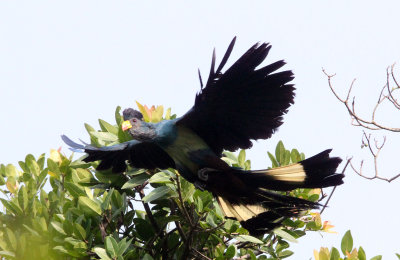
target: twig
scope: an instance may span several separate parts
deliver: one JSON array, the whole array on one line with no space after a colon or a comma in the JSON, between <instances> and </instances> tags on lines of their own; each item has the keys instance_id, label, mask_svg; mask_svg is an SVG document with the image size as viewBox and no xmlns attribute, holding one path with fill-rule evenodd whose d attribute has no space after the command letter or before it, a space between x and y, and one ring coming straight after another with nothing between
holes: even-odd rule
<instances>
[{"instance_id":1,"label":"twig","mask_svg":"<svg viewBox=\"0 0 400 260\"><path fill-rule=\"evenodd\" d=\"M152 226L156 233L156 237L155 235L147 244L146 242L146 247L149 251L151 254L152 250L151 246L155 240L159 237L162 239L164 238L164 230L165 226L162 228L159 227L150 208L148 203L144 202L143 199L145 197L144 188L148 183L148 181L146 181L146 182L136 188L136 190L139 194L140 197L142 201L143 206L149 219ZM168 257L168 249L167 245L166 240L165 240L162 247L162 252L163 258L167 259Z\"/></svg>"},{"instance_id":2,"label":"twig","mask_svg":"<svg viewBox=\"0 0 400 260\"><path fill-rule=\"evenodd\" d=\"M193 227L193 223L191 218L184 205L184 202L181 191L181 187L179 177L180 176L176 175L176 180L178 196L181 203L182 212L183 212L185 216L191 227Z\"/></svg>"},{"instance_id":3,"label":"twig","mask_svg":"<svg viewBox=\"0 0 400 260\"><path fill-rule=\"evenodd\" d=\"M388 100L397 107L398 103L396 99L392 96L392 92L396 89L398 89L398 87L392 90L390 90L389 86L389 82L387 82L381 91L381 94L373 110L371 120L367 120L361 117L356 113L355 106L355 97L353 97L351 105L349 102L350 96L354 85L355 79L352 82L349 88L347 95L345 99L340 98L340 97L335 90L332 83L332 79L336 74L329 75L325 70L326 69L322 69L323 73L327 76L328 80L328 84L332 92L339 101L344 104L353 121L356 121L356 123L352 122L352 125L356 126L360 126L367 129L374 130L385 130L393 132L400 132L400 128L393 127L389 127L376 122L375 119L375 114L377 109L379 105L381 105L384 100ZM388 95L384 95L383 92L386 87L387 89ZM393 73L391 78L395 78ZM394 80L397 86L397 81Z\"/></svg>"},{"instance_id":4,"label":"twig","mask_svg":"<svg viewBox=\"0 0 400 260\"><path fill-rule=\"evenodd\" d=\"M160 228L155 220L148 203L144 202L143 199L145 196L145 194L143 190L144 188L148 183L148 181L146 181L146 182L136 188L136 190L139 194L143 205L147 215L149 218L150 222L152 225L156 233L160 232Z\"/></svg>"},{"instance_id":5,"label":"twig","mask_svg":"<svg viewBox=\"0 0 400 260\"><path fill-rule=\"evenodd\" d=\"M178 231L178 232L182 238L183 241L186 242L186 236L179 221L174 221L176 227ZM175 201L171 200L170 201L171 215L175 215L176 211L175 205Z\"/></svg>"},{"instance_id":6,"label":"twig","mask_svg":"<svg viewBox=\"0 0 400 260\"><path fill-rule=\"evenodd\" d=\"M391 67L386 69L386 83L381 90L377 101L372 111L371 120L367 120L357 114L355 106L355 97L351 98L353 103L349 104L349 100L355 80L353 80L350 86L345 99L340 98L333 87L332 80L335 74L331 75L327 73L323 68L322 72L328 77L328 84L332 92L335 96L346 108L352 120L351 124L355 126L359 126L365 129L374 130L385 130L393 132L400 132L400 128L386 126L376 122L376 112L382 103L387 100L398 110L400 110L400 104L393 94L396 90L400 89L400 86L394 74L394 69L395 63ZM362 140L362 148L367 146L373 158L374 166L374 176L370 177L366 176L362 173L362 169L364 161L361 161L359 170L350 162L351 168L360 176L366 179L372 180L373 179L378 179L390 182L400 177L400 173L390 178L386 178L379 176L378 167L378 156L386 141L386 136L383 137L383 141L381 145L378 144L377 140L374 140L374 148L371 144L371 134L367 135L364 130ZM391 82L392 80L395 86L391 88Z\"/></svg>"},{"instance_id":7,"label":"twig","mask_svg":"<svg viewBox=\"0 0 400 260\"><path fill-rule=\"evenodd\" d=\"M337 186L334 186L334 187L327 200L320 212L320 216L323 213L329 202L332 196L335 191ZM342 171L342 174L344 174L347 167L350 163L352 158L348 158L350 159L347 159L346 165L344 167Z\"/></svg>"},{"instance_id":8,"label":"twig","mask_svg":"<svg viewBox=\"0 0 400 260\"><path fill-rule=\"evenodd\" d=\"M201 259L208 260L212 260L212 258L210 258L200 252L194 248L192 248L192 252L193 251L201 257ZM197 257L196 259L198 259Z\"/></svg>"},{"instance_id":9,"label":"twig","mask_svg":"<svg viewBox=\"0 0 400 260\"><path fill-rule=\"evenodd\" d=\"M367 146L370 152L373 157L374 167L374 176L370 177L363 174L363 161L361 161L360 166L361 167L357 170L355 166L351 163L350 164L350 165L354 172L355 172L360 176L366 179L372 180L374 179L378 179L386 181L390 183L392 181L400 177L400 173L390 178L381 177L379 174L378 159L380 152L384 146L386 141L386 137L384 136L381 144L378 144L377 140L374 140L374 149L371 143L371 134L367 135L364 130L363 135L363 146Z\"/></svg>"}]
</instances>

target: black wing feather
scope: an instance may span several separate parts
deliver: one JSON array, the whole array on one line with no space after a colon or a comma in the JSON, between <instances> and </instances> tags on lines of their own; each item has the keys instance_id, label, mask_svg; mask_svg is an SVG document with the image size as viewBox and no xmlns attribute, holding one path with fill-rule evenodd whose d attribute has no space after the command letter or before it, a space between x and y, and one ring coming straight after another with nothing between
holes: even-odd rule
<instances>
[{"instance_id":1,"label":"black wing feather","mask_svg":"<svg viewBox=\"0 0 400 260\"><path fill-rule=\"evenodd\" d=\"M291 71L274 72L286 63L281 60L259 69L255 69L266 59L271 47L268 43L255 44L226 71L221 73L222 68L226 63L232 51L236 38L234 38L215 73L215 58L214 54L210 72L210 76L204 89L196 96L195 105L176 123L190 128L206 141L209 146L219 155L224 149L233 151L239 148L246 149L252 146L252 140L269 138L282 123L282 117L293 102L295 89L292 84L286 84L294 79Z\"/></svg>"},{"instance_id":2,"label":"black wing feather","mask_svg":"<svg viewBox=\"0 0 400 260\"><path fill-rule=\"evenodd\" d=\"M79 151L87 153L87 157L83 159L86 162L101 161L96 170L106 170L111 168L113 173L119 173L125 171L127 167L126 161L128 161L131 166L137 168L153 169L158 168L164 169L169 168L175 168L175 164L172 158L160 147L156 144L149 142L143 142L134 140L110 146L100 147L95 147L91 145L82 145L74 142L63 134L61 139L75 151Z\"/></svg>"}]
</instances>

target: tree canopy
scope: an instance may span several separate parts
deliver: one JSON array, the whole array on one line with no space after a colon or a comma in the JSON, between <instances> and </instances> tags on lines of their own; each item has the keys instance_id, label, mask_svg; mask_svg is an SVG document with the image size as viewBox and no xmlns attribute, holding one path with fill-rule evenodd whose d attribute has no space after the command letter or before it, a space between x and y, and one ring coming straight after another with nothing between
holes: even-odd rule
<instances>
[{"instance_id":1,"label":"tree canopy","mask_svg":"<svg viewBox=\"0 0 400 260\"><path fill-rule=\"evenodd\" d=\"M295 253L290 250L290 243L295 243L309 232L333 232L329 221L322 221L320 213L316 211L305 212L302 217L295 219L286 219L283 226L264 236L254 237L235 220L225 219L217 203L209 192L197 189L183 178L174 169L150 171L143 169L130 168L125 174L114 174L109 171L96 171L97 162L85 163L79 158L74 160L74 154L67 156L59 149L50 151L49 157L44 154L37 157L29 154L19 162L19 167L9 164L0 166L0 189L3 194L1 201L3 208L0 214L0 255L5 259L207 259L281 259L289 257ZM122 117L119 106L115 112L115 124L99 119L100 130L96 130L92 126L85 124L91 143L97 146L111 145L129 140L130 136L121 130ZM314 252L315 260L333 259L367 259L362 248L354 249L350 231L344 235L341 246L342 257L339 250L323 248ZM274 152L267 152L272 167L284 166L304 159L305 155L296 149L287 149L280 140ZM146 121L157 122L161 120L174 118L169 108L165 114L162 106L148 108L137 104ZM245 169L251 169L251 161L247 159L245 149L238 153L224 152L224 160L231 165ZM327 195L319 189L296 189L289 193L293 196L323 203ZM380 255L371 259L380 259Z\"/></svg>"}]
</instances>

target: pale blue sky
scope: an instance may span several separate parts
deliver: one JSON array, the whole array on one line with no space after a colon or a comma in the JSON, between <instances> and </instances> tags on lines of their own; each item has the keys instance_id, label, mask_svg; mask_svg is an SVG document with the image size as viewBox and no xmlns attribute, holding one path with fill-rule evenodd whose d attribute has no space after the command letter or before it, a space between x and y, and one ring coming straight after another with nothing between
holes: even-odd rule
<instances>
[{"instance_id":1,"label":"pale blue sky","mask_svg":"<svg viewBox=\"0 0 400 260\"><path fill-rule=\"evenodd\" d=\"M118 105L124 107L133 106L135 99L147 105L162 104L180 116L191 107L199 87L197 68L201 69L204 79L208 73L213 46L217 51L217 58L221 58L233 36L238 36L231 62L256 42L270 42L273 47L266 62L284 59L288 62L285 68L294 70L297 93L295 102L285 119L285 123L272 139L265 141L258 141L249 153L254 168L265 168L270 165L265 152L273 150L278 140L282 139L287 147L296 148L310 156L328 148L333 148L333 154L344 158L353 155L356 163L369 154L360 150L361 130L350 126L346 112L329 91L321 66L336 74L335 83L338 90L343 96L352 79L357 78L356 93L360 104L359 111L366 116L376 101L380 87L385 83L385 68L395 62L400 62L399 1L199 1L195 3L187 1L153 2L149 4L137 1L97 1L0 1L0 134L1 138L0 163L15 163L29 153L36 155L61 146L68 153L59 136L63 133L73 138L88 140L83 122L97 126L98 117L113 122L114 109ZM383 253L386 259L395 259L394 252L400 252L398 235L400 231L399 219L400 211L398 203L400 179L390 184L377 181L366 181L349 171L344 185L338 188L322 219L330 219L339 235L309 234L292 247L296 253L292 259L310 259L313 249L322 246L340 246L340 240L346 229L351 229L356 245L364 246L368 257ZM381 173L387 176L397 174L400 168L397 161L399 137L388 135L388 145L382 153ZM399 125L399 115L386 110L378 115L385 122Z\"/></svg>"}]
</instances>

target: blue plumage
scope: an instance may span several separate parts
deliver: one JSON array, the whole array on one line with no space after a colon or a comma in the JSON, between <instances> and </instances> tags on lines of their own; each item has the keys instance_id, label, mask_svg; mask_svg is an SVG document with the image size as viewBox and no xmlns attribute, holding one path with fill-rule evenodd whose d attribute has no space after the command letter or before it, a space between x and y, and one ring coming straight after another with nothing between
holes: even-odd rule
<instances>
[{"instance_id":1,"label":"blue plumage","mask_svg":"<svg viewBox=\"0 0 400 260\"><path fill-rule=\"evenodd\" d=\"M172 120L164 120L158 123L143 122L143 114L131 108L124 110L123 115L124 119L123 130L129 131L134 140L107 147L99 147L78 144L63 135L62 139L74 150L83 151L89 155L84 160L88 162L101 160L97 170L111 169L116 173L124 172L127 167L126 162L137 168L155 169L176 168L185 179L213 193L226 217L236 219L253 235L263 234L280 225L285 218L299 216L303 210L319 207L317 203L276 193L270 190L288 191L297 188L319 188L343 184L343 175L335 173L341 159L336 157L329 157L330 149L301 162L289 166L266 170L246 171L231 167L220 159L223 149L234 151L239 148L246 149L252 147L252 140L269 138L283 122L283 116L294 100L294 86L288 83L294 79L291 71L275 72L286 63L279 61L257 69L269 53L271 47L268 43L254 45L236 62L222 74L222 70L227 61L235 43L234 38L220 64L215 72L215 53L214 53L209 77L205 86L196 97L194 106L182 117Z\"/></svg>"}]
</instances>

